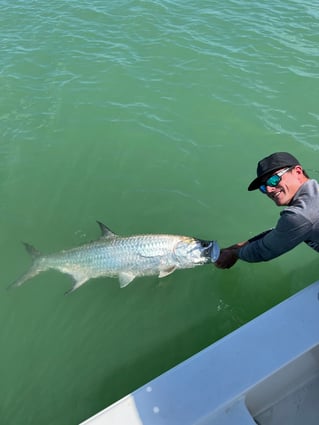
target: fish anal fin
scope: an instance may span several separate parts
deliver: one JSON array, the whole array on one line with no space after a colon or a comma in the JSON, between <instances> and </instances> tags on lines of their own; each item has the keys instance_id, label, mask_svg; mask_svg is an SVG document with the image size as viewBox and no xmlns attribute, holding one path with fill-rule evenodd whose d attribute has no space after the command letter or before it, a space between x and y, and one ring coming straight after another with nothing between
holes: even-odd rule
<instances>
[{"instance_id":1,"label":"fish anal fin","mask_svg":"<svg viewBox=\"0 0 319 425\"><path fill-rule=\"evenodd\" d=\"M97 221L98 224L101 230L101 234L102 232L101 238L114 238L118 236L119 235L117 235L109 229L106 225L99 221Z\"/></svg>"},{"instance_id":2,"label":"fish anal fin","mask_svg":"<svg viewBox=\"0 0 319 425\"><path fill-rule=\"evenodd\" d=\"M130 272L123 272L119 274L119 280L121 289L122 288L126 287L127 285L133 281L136 276L136 275Z\"/></svg>"},{"instance_id":3,"label":"fish anal fin","mask_svg":"<svg viewBox=\"0 0 319 425\"><path fill-rule=\"evenodd\" d=\"M161 270L159 274L159 278L165 277L173 273L176 269L176 267L174 266L172 266Z\"/></svg>"},{"instance_id":4,"label":"fish anal fin","mask_svg":"<svg viewBox=\"0 0 319 425\"><path fill-rule=\"evenodd\" d=\"M73 284L72 288L65 292L65 296L66 295L70 293L73 292L85 283L88 279L88 277L83 275L72 275L74 282L74 286Z\"/></svg>"}]
</instances>

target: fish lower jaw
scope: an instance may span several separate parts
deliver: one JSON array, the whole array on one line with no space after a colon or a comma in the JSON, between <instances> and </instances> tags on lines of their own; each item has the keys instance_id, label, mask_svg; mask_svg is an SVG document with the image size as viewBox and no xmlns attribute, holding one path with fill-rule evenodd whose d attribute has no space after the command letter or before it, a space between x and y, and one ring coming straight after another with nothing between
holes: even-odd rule
<instances>
[{"instance_id":1,"label":"fish lower jaw","mask_svg":"<svg viewBox=\"0 0 319 425\"><path fill-rule=\"evenodd\" d=\"M220 249L219 244L215 241L213 241L213 246L211 250L210 258L211 262L215 263L218 259L220 254Z\"/></svg>"}]
</instances>

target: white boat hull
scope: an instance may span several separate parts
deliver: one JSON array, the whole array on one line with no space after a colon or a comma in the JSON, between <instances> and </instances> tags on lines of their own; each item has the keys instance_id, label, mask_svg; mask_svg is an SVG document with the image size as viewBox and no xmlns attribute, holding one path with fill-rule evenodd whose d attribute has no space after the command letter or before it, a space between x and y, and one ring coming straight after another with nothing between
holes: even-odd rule
<instances>
[{"instance_id":1,"label":"white boat hull","mask_svg":"<svg viewBox=\"0 0 319 425\"><path fill-rule=\"evenodd\" d=\"M318 281L195 355L117 402L80 425L254 425L318 425L319 411L319 281Z\"/></svg>"}]
</instances>

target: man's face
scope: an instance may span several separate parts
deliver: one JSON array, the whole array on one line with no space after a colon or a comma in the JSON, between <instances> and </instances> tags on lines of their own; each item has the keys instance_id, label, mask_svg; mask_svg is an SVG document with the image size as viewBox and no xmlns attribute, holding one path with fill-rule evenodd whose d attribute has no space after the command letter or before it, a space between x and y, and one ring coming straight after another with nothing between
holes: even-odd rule
<instances>
[{"instance_id":1,"label":"man's face","mask_svg":"<svg viewBox=\"0 0 319 425\"><path fill-rule=\"evenodd\" d=\"M276 171L273 175L279 175L280 179L279 183L274 187L267 185L267 182L265 182L267 196L276 203L277 206L285 206L289 204L295 195L297 191L304 182L302 177L304 177L300 166L296 166L291 169L286 170L286 168L281 169Z\"/></svg>"}]
</instances>

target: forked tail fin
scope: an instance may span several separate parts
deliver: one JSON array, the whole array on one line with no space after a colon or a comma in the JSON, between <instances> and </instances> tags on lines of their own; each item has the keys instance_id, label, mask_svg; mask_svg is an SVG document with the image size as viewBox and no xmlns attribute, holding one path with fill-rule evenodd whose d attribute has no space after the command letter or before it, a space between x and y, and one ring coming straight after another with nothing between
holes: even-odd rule
<instances>
[{"instance_id":1,"label":"forked tail fin","mask_svg":"<svg viewBox=\"0 0 319 425\"><path fill-rule=\"evenodd\" d=\"M33 259L34 260L39 257L41 257L41 253L35 248L31 245L25 242L23 242L24 245L27 251L31 256Z\"/></svg>"},{"instance_id":2,"label":"forked tail fin","mask_svg":"<svg viewBox=\"0 0 319 425\"><path fill-rule=\"evenodd\" d=\"M8 289L12 287L18 287L20 286L28 280L40 273L40 272L44 270L43 266L41 266L42 258L41 253L37 250L31 245L27 243L23 243L27 251L32 257L33 261L29 269L19 278L8 286Z\"/></svg>"}]
</instances>

